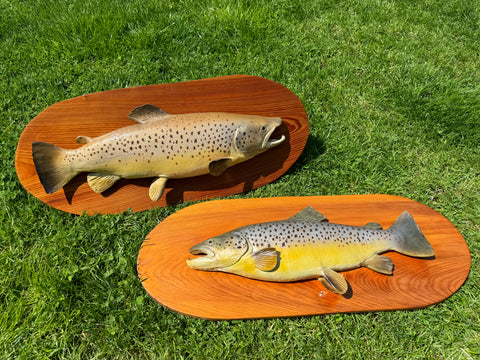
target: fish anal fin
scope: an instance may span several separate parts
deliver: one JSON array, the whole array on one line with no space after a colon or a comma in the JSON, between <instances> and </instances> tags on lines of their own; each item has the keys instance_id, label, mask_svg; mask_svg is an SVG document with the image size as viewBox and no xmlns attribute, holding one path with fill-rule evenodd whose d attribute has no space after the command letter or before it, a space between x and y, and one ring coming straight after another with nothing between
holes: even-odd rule
<instances>
[{"instance_id":1,"label":"fish anal fin","mask_svg":"<svg viewBox=\"0 0 480 360\"><path fill-rule=\"evenodd\" d=\"M334 293L339 294L345 294L348 289L348 284L345 278L340 274L329 268L327 268L322 271L322 277L319 278L320 282L329 290Z\"/></svg>"},{"instance_id":2,"label":"fish anal fin","mask_svg":"<svg viewBox=\"0 0 480 360\"><path fill-rule=\"evenodd\" d=\"M328 220L324 215L320 213L312 207L310 206L306 208L305 208L299 212L288 219L289 220L304 220L322 222L328 222Z\"/></svg>"},{"instance_id":3,"label":"fish anal fin","mask_svg":"<svg viewBox=\"0 0 480 360\"><path fill-rule=\"evenodd\" d=\"M229 167L230 159L219 159L221 160L217 160L210 162L209 167L209 172L211 175L218 176L220 175Z\"/></svg>"},{"instance_id":4,"label":"fish anal fin","mask_svg":"<svg viewBox=\"0 0 480 360\"><path fill-rule=\"evenodd\" d=\"M363 261L361 265L366 267L374 271L387 275L391 275L393 272L394 265L391 259L386 256L374 255L370 257Z\"/></svg>"},{"instance_id":5,"label":"fish anal fin","mask_svg":"<svg viewBox=\"0 0 480 360\"><path fill-rule=\"evenodd\" d=\"M374 230L383 230L383 228L381 224L374 222L370 222L366 224L362 227L369 229Z\"/></svg>"},{"instance_id":6,"label":"fish anal fin","mask_svg":"<svg viewBox=\"0 0 480 360\"><path fill-rule=\"evenodd\" d=\"M251 255L254 260L255 267L260 270L265 271L272 271L278 266L279 256L275 248L265 248L255 252Z\"/></svg>"},{"instance_id":7,"label":"fish anal fin","mask_svg":"<svg viewBox=\"0 0 480 360\"><path fill-rule=\"evenodd\" d=\"M145 104L136 108L129 113L128 118L139 123L144 123L157 120L162 117L169 115L169 113L153 105L149 104Z\"/></svg>"},{"instance_id":8,"label":"fish anal fin","mask_svg":"<svg viewBox=\"0 0 480 360\"><path fill-rule=\"evenodd\" d=\"M101 193L113 186L116 181L118 181L121 177L115 175L111 175L98 173L92 173L87 176L87 180L88 184L95 193Z\"/></svg>"},{"instance_id":9,"label":"fish anal fin","mask_svg":"<svg viewBox=\"0 0 480 360\"><path fill-rule=\"evenodd\" d=\"M151 183L149 190L149 197L150 197L152 201L157 201L163 194L165 187L168 178L164 177L159 177Z\"/></svg>"},{"instance_id":10,"label":"fish anal fin","mask_svg":"<svg viewBox=\"0 0 480 360\"><path fill-rule=\"evenodd\" d=\"M88 143L92 141L92 138L87 136L78 136L76 139L76 143L79 144L84 144Z\"/></svg>"}]
</instances>

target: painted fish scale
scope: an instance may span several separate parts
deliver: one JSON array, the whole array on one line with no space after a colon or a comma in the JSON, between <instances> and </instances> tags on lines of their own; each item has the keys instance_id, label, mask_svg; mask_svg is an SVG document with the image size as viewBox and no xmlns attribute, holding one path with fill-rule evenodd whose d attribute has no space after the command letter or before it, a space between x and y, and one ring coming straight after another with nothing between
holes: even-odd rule
<instances>
[{"instance_id":1,"label":"painted fish scale","mask_svg":"<svg viewBox=\"0 0 480 360\"><path fill-rule=\"evenodd\" d=\"M288 279L289 274L295 274L296 279L301 272L301 277L310 277L326 267L336 270L344 270L356 267L364 260L377 253L389 250L394 242L395 234L387 230L371 230L367 228L325 223L296 220L286 220L250 225L240 229L239 234L247 239L252 246L253 253L265 248L274 248L280 252L281 260L277 269L273 272L266 272L252 269L253 263L238 263L236 270L241 271L255 271L256 275L264 280ZM248 269L241 270L242 265Z\"/></svg>"},{"instance_id":2,"label":"painted fish scale","mask_svg":"<svg viewBox=\"0 0 480 360\"><path fill-rule=\"evenodd\" d=\"M170 116L161 120L131 126L128 132L123 129L98 137L89 143L76 150L71 150L66 153L65 158L72 166L75 171L102 172L110 172L126 178L144 177L162 175L173 178L177 176L194 176L207 171L208 165L212 160L228 156L232 148L232 142L236 128L236 123L227 118L221 118L221 114L212 114L212 120L207 122L199 117L186 117L184 114Z\"/></svg>"}]
</instances>

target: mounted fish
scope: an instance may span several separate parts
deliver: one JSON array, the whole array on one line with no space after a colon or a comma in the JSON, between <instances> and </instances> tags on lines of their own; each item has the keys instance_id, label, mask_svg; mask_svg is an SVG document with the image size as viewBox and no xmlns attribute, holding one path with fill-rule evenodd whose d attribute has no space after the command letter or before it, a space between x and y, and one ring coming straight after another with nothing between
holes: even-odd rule
<instances>
[{"instance_id":1,"label":"mounted fish","mask_svg":"<svg viewBox=\"0 0 480 360\"><path fill-rule=\"evenodd\" d=\"M190 249L191 254L200 256L186 261L192 269L232 273L254 279L278 282L289 282L307 279L318 278L327 289L338 294L346 294L349 284L339 272L363 266L383 274L391 275L393 271L393 263L390 258L378 254L391 250L414 257L433 257L435 252L408 211L403 212L389 229L383 231L379 224L369 223L363 227L351 226L329 223L324 216L311 207L307 207L289 219L255 224L244 226L197 244Z\"/></svg>"},{"instance_id":2,"label":"mounted fish","mask_svg":"<svg viewBox=\"0 0 480 360\"><path fill-rule=\"evenodd\" d=\"M50 143L32 142L32 154L35 167L41 183L48 194L56 192L80 172L88 172L87 181L94 192L101 193L108 189L121 178L132 179L137 178L156 177L149 189L150 200L156 201L162 196L167 179L191 177L209 173L216 176L220 175L229 167L252 158L257 155L282 143L286 139L283 134L280 139L271 139L272 132L283 123L281 117L268 117L227 113L206 113L170 114L152 105L147 104L134 109L129 115L130 119L139 123L124 127L95 138L83 136L77 137L77 143L85 144L77 149L64 149Z\"/></svg>"}]
</instances>

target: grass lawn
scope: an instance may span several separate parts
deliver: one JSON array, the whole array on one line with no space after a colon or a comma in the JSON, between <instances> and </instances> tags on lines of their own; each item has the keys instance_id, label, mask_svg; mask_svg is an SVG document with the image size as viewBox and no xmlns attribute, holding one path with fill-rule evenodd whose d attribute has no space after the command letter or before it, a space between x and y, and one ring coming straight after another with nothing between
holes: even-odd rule
<instances>
[{"instance_id":1,"label":"grass lawn","mask_svg":"<svg viewBox=\"0 0 480 360\"><path fill-rule=\"evenodd\" d=\"M0 358L5 359L164 359L333 359L474 359L480 357L480 3L467 0L391 0L337 1L315 0L198 1L192 0L0 0L0 308ZM472 270L465 284L450 298L426 309L247 321L205 321L185 317L160 306L145 293L137 277L136 258L145 236L163 219L188 203L144 212L102 216L75 216L50 208L26 192L17 179L14 164L15 147L23 129L40 111L59 101L91 92L142 85L191 80L231 74L253 74L280 82L298 95L309 114L311 133L303 155L286 174L272 184L232 198L257 197L381 193L403 196L424 203L447 217L463 235L472 253Z\"/></svg>"}]
</instances>

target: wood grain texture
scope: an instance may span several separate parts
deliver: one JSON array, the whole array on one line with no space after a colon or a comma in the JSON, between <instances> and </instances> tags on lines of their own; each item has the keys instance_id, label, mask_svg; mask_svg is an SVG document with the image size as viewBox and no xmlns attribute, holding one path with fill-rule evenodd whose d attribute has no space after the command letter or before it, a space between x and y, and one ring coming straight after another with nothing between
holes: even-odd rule
<instances>
[{"instance_id":1,"label":"wood grain texture","mask_svg":"<svg viewBox=\"0 0 480 360\"><path fill-rule=\"evenodd\" d=\"M144 287L153 298L166 307L189 316L210 319L236 319L282 317L347 312L357 312L420 308L440 302L451 295L463 284L469 273L471 260L469 249L460 233L445 217L423 204L404 198L386 195L348 195L342 196L289 197L233 200L215 200L194 205L181 210L165 219L149 234L140 250L138 258L138 273ZM403 210L408 210L412 215L434 249L436 259L418 259L391 252L386 253L393 260L395 267L393 276L386 276L364 268L343 272L352 289L346 296L337 295L327 291L318 280L313 280L291 283L272 283L249 279L230 274L193 270L186 265L190 247L208 238L247 224L288 218L308 206L312 206L327 217L333 223L352 225L363 225L369 222L378 222L385 228L389 227Z\"/></svg>"},{"instance_id":2,"label":"wood grain texture","mask_svg":"<svg viewBox=\"0 0 480 360\"><path fill-rule=\"evenodd\" d=\"M81 214L84 210L88 213L115 213L127 210L139 211L189 200L201 200L230 195L251 190L271 182L287 171L300 155L306 143L309 131L308 118L304 108L297 96L283 86L270 80L251 76L237 75L179 83L144 86L106 91L82 96L60 102L48 107L30 122L21 135L17 148L15 161L18 178L24 187L33 195L50 206L70 213ZM208 175L192 178L168 180L164 195L155 203L148 196L148 188L152 179L119 180L112 188L101 194L94 193L86 182L86 173L82 173L54 194L46 194L38 178L33 162L31 145L33 141L43 141L71 149L79 147L75 140L78 135L95 137L125 126L135 124L126 116L136 107L147 103L155 105L171 113L209 112L214 111L282 117L283 123L274 136L286 135L286 142L250 160L230 168L219 177Z\"/></svg>"}]
</instances>

